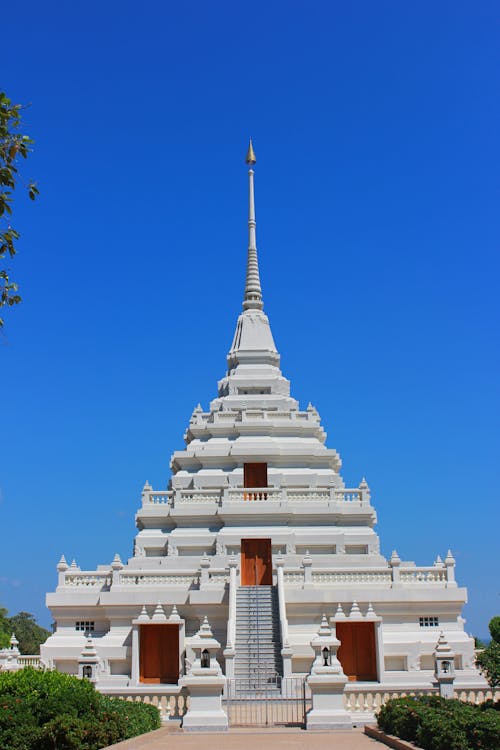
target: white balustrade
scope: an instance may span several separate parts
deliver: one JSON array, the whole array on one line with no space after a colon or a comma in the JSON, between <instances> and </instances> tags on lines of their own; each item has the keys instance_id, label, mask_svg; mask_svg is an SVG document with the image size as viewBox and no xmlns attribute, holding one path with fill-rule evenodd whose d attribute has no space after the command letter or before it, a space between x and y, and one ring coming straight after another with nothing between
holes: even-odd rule
<instances>
[{"instance_id":1,"label":"white balustrade","mask_svg":"<svg viewBox=\"0 0 500 750\"><path fill-rule=\"evenodd\" d=\"M235 502L257 501L302 503L317 502L326 504L332 501L338 505L352 504L369 505L369 499L364 497L363 491L355 489L335 490L327 488L269 487L228 487L227 492L228 501ZM194 488L171 491L158 491L148 490L143 492L143 507L148 507L152 505L162 505L173 506L198 503L212 504L216 505L221 502L223 490L210 488Z\"/></svg>"},{"instance_id":2,"label":"white balustrade","mask_svg":"<svg viewBox=\"0 0 500 750\"><path fill-rule=\"evenodd\" d=\"M189 586L194 583L199 584L199 574L184 574L177 572L166 571L161 573L157 571L152 572L146 571L141 571L140 573L120 572L118 581L118 585L129 586L165 586L176 585Z\"/></svg>"},{"instance_id":3,"label":"white balustrade","mask_svg":"<svg viewBox=\"0 0 500 750\"><path fill-rule=\"evenodd\" d=\"M328 502L330 498L330 490L304 489L287 488L287 497L290 502Z\"/></svg>"},{"instance_id":4,"label":"white balustrade","mask_svg":"<svg viewBox=\"0 0 500 750\"><path fill-rule=\"evenodd\" d=\"M109 587L111 584L112 578L111 573L107 574L100 572L91 571L87 572L72 572L69 570L64 573L64 585L70 587L93 588L103 589Z\"/></svg>"},{"instance_id":5,"label":"white balustrade","mask_svg":"<svg viewBox=\"0 0 500 750\"><path fill-rule=\"evenodd\" d=\"M229 573L226 571L219 571L209 570L208 584L224 585L229 582Z\"/></svg>"},{"instance_id":6,"label":"white balustrade","mask_svg":"<svg viewBox=\"0 0 500 750\"><path fill-rule=\"evenodd\" d=\"M180 720L185 713L189 704L189 699L186 695L184 690L157 692L135 691L129 688L122 689L118 688L98 688L100 692L111 697L116 697L131 702L139 702L154 705L160 710L160 716L162 721L175 720Z\"/></svg>"},{"instance_id":7,"label":"white balustrade","mask_svg":"<svg viewBox=\"0 0 500 750\"><path fill-rule=\"evenodd\" d=\"M312 581L316 584L341 584L362 583L391 585L391 571L385 571L360 570L350 571L338 570L336 571L312 571Z\"/></svg>"},{"instance_id":8,"label":"white balustrade","mask_svg":"<svg viewBox=\"0 0 500 750\"><path fill-rule=\"evenodd\" d=\"M438 688L423 688L411 690L401 688L389 689L391 690L358 688L348 683L344 695L344 704L346 709L353 714L363 713L373 714L381 708L388 700L408 696L440 695ZM497 700L500 696L500 691L492 691L488 689L469 688L455 690L454 697L460 700L478 704L490 699Z\"/></svg>"},{"instance_id":9,"label":"white balustrade","mask_svg":"<svg viewBox=\"0 0 500 750\"><path fill-rule=\"evenodd\" d=\"M411 568L399 568L399 578L402 583L413 584L442 584L447 582L447 568L429 567L413 567Z\"/></svg>"},{"instance_id":10,"label":"white balustrade","mask_svg":"<svg viewBox=\"0 0 500 750\"><path fill-rule=\"evenodd\" d=\"M192 489L188 490L181 490L175 493L174 500L174 505L181 504L199 503L218 504L221 498L221 490Z\"/></svg>"},{"instance_id":11,"label":"white balustrade","mask_svg":"<svg viewBox=\"0 0 500 750\"><path fill-rule=\"evenodd\" d=\"M334 493L334 499L338 502L348 502L352 503L355 502L362 503L362 492L358 490L346 489L344 490L336 490Z\"/></svg>"},{"instance_id":12,"label":"white balustrade","mask_svg":"<svg viewBox=\"0 0 500 750\"><path fill-rule=\"evenodd\" d=\"M360 584L379 585L390 587L398 583L394 578L394 569L372 569L366 568L353 570L339 569L313 569L311 573L313 585L345 585ZM399 569L400 581L411 584L423 584L447 586L447 569L431 568L417 568L405 569ZM284 570L284 585L304 585L304 571L295 569Z\"/></svg>"},{"instance_id":13,"label":"white balustrade","mask_svg":"<svg viewBox=\"0 0 500 750\"><path fill-rule=\"evenodd\" d=\"M302 570L298 571L288 570L284 570L284 584L303 584L304 580L304 574Z\"/></svg>"},{"instance_id":14,"label":"white balustrade","mask_svg":"<svg viewBox=\"0 0 500 750\"><path fill-rule=\"evenodd\" d=\"M228 500L231 502L263 501L272 502L279 502L282 498L282 492L281 488L274 488L270 487L260 488L231 488L228 489Z\"/></svg>"},{"instance_id":15,"label":"white balustrade","mask_svg":"<svg viewBox=\"0 0 500 750\"><path fill-rule=\"evenodd\" d=\"M161 504L166 504L168 505L172 503L173 491L149 491L143 493L143 505L148 505L152 504L156 505Z\"/></svg>"},{"instance_id":16,"label":"white balustrade","mask_svg":"<svg viewBox=\"0 0 500 750\"><path fill-rule=\"evenodd\" d=\"M41 668L42 666L41 659L39 655L18 655L17 660L18 664L22 667L26 667Z\"/></svg>"}]
</instances>

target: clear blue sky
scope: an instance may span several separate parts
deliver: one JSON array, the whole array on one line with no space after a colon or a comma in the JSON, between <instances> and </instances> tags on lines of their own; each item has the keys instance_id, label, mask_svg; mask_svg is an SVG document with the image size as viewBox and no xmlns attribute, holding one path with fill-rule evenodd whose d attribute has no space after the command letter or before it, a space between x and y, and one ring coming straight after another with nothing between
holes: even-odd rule
<instances>
[{"instance_id":1,"label":"clear blue sky","mask_svg":"<svg viewBox=\"0 0 500 750\"><path fill-rule=\"evenodd\" d=\"M2 85L15 101L31 103L24 120L37 145L22 178L38 180L41 195L35 205L19 198L14 219L23 236L11 271L20 284L24 303L6 314L6 331L0 338L2 384L0 601L13 613L24 608L50 624L43 596L56 585L56 564L61 552L87 569L131 554L135 514L146 478L158 489L168 484L170 454L183 446L182 435L194 406L214 398L241 303L246 249L247 180L244 157L249 134L256 148L257 235L265 304L293 393L305 407L309 400L320 410L330 446L339 450L348 487L368 477L379 518L382 552L427 565L451 546L457 560L457 579L469 588L466 630L485 637L489 618L500 611L498 572L499 513L498 366L499 212L499 6L497 2L199 2L188 3L23 3L22 13L13 3L2 10Z\"/></svg>"}]
</instances>

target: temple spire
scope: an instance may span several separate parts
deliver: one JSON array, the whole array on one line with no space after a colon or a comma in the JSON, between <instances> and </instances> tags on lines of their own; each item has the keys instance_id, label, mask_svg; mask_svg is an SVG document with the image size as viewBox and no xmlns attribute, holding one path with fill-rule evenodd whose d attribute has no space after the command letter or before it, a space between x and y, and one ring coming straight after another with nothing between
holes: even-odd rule
<instances>
[{"instance_id":1,"label":"temple spire","mask_svg":"<svg viewBox=\"0 0 500 750\"><path fill-rule=\"evenodd\" d=\"M254 171L252 167L256 163L256 159L251 139L249 145L246 157L246 162L250 167L248 172L249 176L249 209L248 228L249 238L247 264L246 281L243 305L243 310L263 310L262 294L259 273L258 261L256 243L256 227L255 212L254 189Z\"/></svg>"}]
</instances>

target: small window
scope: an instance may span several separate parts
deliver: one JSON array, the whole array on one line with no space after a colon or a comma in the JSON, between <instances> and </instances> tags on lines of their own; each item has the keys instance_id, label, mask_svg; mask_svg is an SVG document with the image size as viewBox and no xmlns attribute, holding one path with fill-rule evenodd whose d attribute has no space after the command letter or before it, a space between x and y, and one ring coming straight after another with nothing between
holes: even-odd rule
<instances>
[{"instance_id":1,"label":"small window","mask_svg":"<svg viewBox=\"0 0 500 750\"><path fill-rule=\"evenodd\" d=\"M95 630L95 622L93 621L76 621L75 626L75 630L85 632L94 632Z\"/></svg>"},{"instance_id":2,"label":"small window","mask_svg":"<svg viewBox=\"0 0 500 750\"><path fill-rule=\"evenodd\" d=\"M238 388L238 395L266 395L271 393L271 387L248 387L246 388Z\"/></svg>"},{"instance_id":3,"label":"small window","mask_svg":"<svg viewBox=\"0 0 500 750\"><path fill-rule=\"evenodd\" d=\"M349 555L368 554L368 545L346 545L345 549L345 553Z\"/></svg>"},{"instance_id":4,"label":"small window","mask_svg":"<svg viewBox=\"0 0 500 750\"><path fill-rule=\"evenodd\" d=\"M439 625L439 617L435 616L424 616L419 618L419 623L420 627L438 627Z\"/></svg>"}]
</instances>

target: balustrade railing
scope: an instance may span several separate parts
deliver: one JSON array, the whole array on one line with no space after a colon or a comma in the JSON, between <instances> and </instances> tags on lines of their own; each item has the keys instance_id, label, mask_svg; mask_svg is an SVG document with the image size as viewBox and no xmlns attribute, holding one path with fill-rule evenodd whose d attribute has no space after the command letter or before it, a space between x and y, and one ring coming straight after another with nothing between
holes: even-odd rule
<instances>
[{"instance_id":1,"label":"balustrade railing","mask_svg":"<svg viewBox=\"0 0 500 750\"><path fill-rule=\"evenodd\" d=\"M167 505L172 504L172 501L174 493L173 491L144 491L143 494L143 506L152 505Z\"/></svg>"},{"instance_id":2,"label":"balustrade railing","mask_svg":"<svg viewBox=\"0 0 500 750\"><path fill-rule=\"evenodd\" d=\"M131 688L112 688L98 688L103 694L119 698L131 702L142 702L148 704L154 705L160 710L160 716L162 721L175 720L181 720L189 705L189 698L186 694L185 690L179 690L164 693L158 692L139 690L136 691Z\"/></svg>"},{"instance_id":3,"label":"balustrade railing","mask_svg":"<svg viewBox=\"0 0 500 750\"><path fill-rule=\"evenodd\" d=\"M120 572L117 583L117 585L128 586L162 586L177 585L188 586L199 583L199 573L184 573L177 571L156 571L152 572L146 571L138 572Z\"/></svg>"},{"instance_id":4,"label":"balustrade railing","mask_svg":"<svg viewBox=\"0 0 500 750\"><path fill-rule=\"evenodd\" d=\"M402 688L384 689L358 687L348 684L344 693L344 707L354 716L359 713L368 714L373 714L381 708L387 701L391 699L409 696L439 695L439 689L430 687L411 690ZM463 689L457 688L454 692L454 697L460 700L478 704L490 699L499 698L500 691L492 691L488 689L472 688Z\"/></svg>"},{"instance_id":5,"label":"balustrade railing","mask_svg":"<svg viewBox=\"0 0 500 750\"><path fill-rule=\"evenodd\" d=\"M111 572L107 573L97 572L96 571L74 572L69 569L64 576L64 585L69 587L90 588L97 588L101 590L110 587L112 580L112 576Z\"/></svg>"},{"instance_id":6,"label":"balustrade railing","mask_svg":"<svg viewBox=\"0 0 500 750\"><path fill-rule=\"evenodd\" d=\"M312 502L329 503L338 507L347 504L353 507L360 506L369 506L369 494L364 490L355 489L313 488L273 487L230 487L225 490L221 489L199 488L162 491L144 490L142 503L143 507L160 506L173 506L200 503L218 505L226 498L232 502L261 501L276 502L307 503Z\"/></svg>"},{"instance_id":7,"label":"balustrade railing","mask_svg":"<svg viewBox=\"0 0 500 750\"><path fill-rule=\"evenodd\" d=\"M429 567L420 567L410 569L400 568L400 580L402 583L419 584L430 584L437 583L439 584L447 581L447 568Z\"/></svg>"},{"instance_id":8,"label":"balustrade railing","mask_svg":"<svg viewBox=\"0 0 500 750\"><path fill-rule=\"evenodd\" d=\"M234 488L228 488L227 497L228 501L233 502L259 501L278 502L282 499L282 492L281 488L266 487L264 488Z\"/></svg>"},{"instance_id":9,"label":"balustrade railing","mask_svg":"<svg viewBox=\"0 0 500 750\"><path fill-rule=\"evenodd\" d=\"M17 655L17 661L20 666L25 667L42 668L41 657L38 655Z\"/></svg>"},{"instance_id":10,"label":"balustrade railing","mask_svg":"<svg viewBox=\"0 0 500 750\"><path fill-rule=\"evenodd\" d=\"M348 570L342 568L336 569L311 569L311 582L316 585L344 585L361 584L378 585L388 587L402 583L406 584L442 586L441 587L449 586L448 569L437 567L421 568L416 567L408 568L371 568ZM283 575L284 585L304 585L306 581L306 573L307 567L293 569L285 569Z\"/></svg>"},{"instance_id":11,"label":"balustrade railing","mask_svg":"<svg viewBox=\"0 0 500 750\"><path fill-rule=\"evenodd\" d=\"M390 584L392 580L390 570L385 571L367 570L345 571L341 570L333 571L312 571L312 581L316 584L329 584L333 583L338 584L363 583L376 584Z\"/></svg>"}]
</instances>

